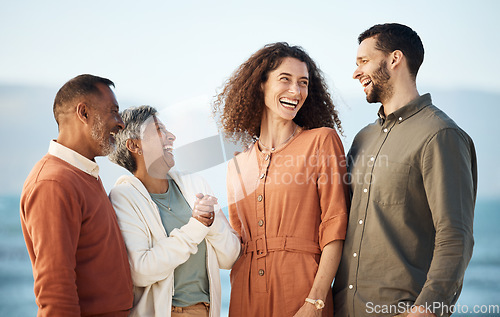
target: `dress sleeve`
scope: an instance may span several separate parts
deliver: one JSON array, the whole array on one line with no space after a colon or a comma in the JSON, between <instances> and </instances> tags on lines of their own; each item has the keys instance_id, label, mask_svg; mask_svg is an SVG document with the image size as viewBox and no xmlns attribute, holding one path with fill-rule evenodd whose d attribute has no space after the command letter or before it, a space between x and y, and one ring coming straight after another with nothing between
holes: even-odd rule
<instances>
[{"instance_id":1,"label":"dress sleeve","mask_svg":"<svg viewBox=\"0 0 500 317\"><path fill-rule=\"evenodd\" d=\"M317 184L321 210L321 221L319 229L319 242L321 250L329 243L335 240L344 240L345 238L347 223L349 199L347 183L346 161L342 144L337 134L334 130L330 130L330 133L326 137L320 147L319 153L324 156L318 170L318 180Z\"/></svg>"},{"instance_id":2,"label":"dress sleeve","mask_svg":"<svg viewBox=\"0 0 500 317\"><path fill-rule=\"evenodd\" d=\"M34 259L33 263L34 281L34 290L39 309L38 316L80 316L80 309L76 283L76 254L82 222L82 206L79 205L76 191L70 186L65 186L57 181L48 180L36 183L33 189L26 197L23 203L25 230L33 244Z\"/></svg>"}]
</instances>

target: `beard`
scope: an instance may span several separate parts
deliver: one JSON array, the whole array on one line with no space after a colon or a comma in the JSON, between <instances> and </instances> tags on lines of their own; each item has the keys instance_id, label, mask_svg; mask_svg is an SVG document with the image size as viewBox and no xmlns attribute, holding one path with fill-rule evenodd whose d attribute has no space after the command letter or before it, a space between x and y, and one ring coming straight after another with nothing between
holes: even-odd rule
<instances>
[{"instance_id":1,"label":"beard","mask_svg":"<svg viewBox=\"0 0 500 317\"><path fill-rule=\"evenodd\" d=\"M391 77L387 69L387 64L385 60L380 63L379 68L378 68L371 77L372 87L371 91L367 94L366 98L367 102L372 103L382 102L389 99L393 93L393 87L388 82Z\"/></svg>"},{"instance_id":2,"label":"beard","mask_svg":"<svg viewBox=\"0 0 500 317\"><path fill-rule=\"evenodd\" d=\"M106 156L112 153L115 149L115 141L112 140L109 132L106 134L106 129L102 120L100 116L97 113L95 116L95 121L92 128L91 135L92 138L96 143L100 149L100 152L98 156Z\"/></svg>"}]
</instances>

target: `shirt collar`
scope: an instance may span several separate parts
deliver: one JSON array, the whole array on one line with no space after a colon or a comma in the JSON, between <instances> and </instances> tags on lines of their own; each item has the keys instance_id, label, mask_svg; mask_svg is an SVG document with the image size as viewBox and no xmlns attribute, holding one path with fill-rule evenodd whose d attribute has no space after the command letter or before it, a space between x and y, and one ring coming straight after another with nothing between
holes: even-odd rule
<instances>
[{"instance_id":1,"label":"shirt collar","mask_svg":"<svg viewBox=\"0 0 500 317\"><path fill-rule=\"evenodd\" d=\"M56 142L56 140L52 140L50 143L48 153L68 163L86 173L98 179L99 179L99 167L97 163L66 147Z\"/></svg>"},{"instance_id":2,"label":"shirt collar","mask_svg":"<svg viewBox=\"0 0 500 317\"><path fill-rule=\"evenodd\" d=\"M427 93L411 101L407 104L394 112L390 114L386 117L384 111L383 104L378 111L378 115L380 119L380 124L384 124L385 120L389 121L396 120L400 123L412 116L421 110L425 107L432 104L431 94Z\"/></svg>"}]
</instances>

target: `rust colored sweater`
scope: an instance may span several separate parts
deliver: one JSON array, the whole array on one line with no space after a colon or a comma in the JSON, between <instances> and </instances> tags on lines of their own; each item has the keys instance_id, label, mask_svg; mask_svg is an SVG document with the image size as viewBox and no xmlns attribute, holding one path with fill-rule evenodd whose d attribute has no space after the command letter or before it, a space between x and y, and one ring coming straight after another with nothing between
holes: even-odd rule
<instances>
[{"instance_id":1,"label":"rust colored sweater","mask_svg":"<svg viewBox=\"0 0 500 317\"><path fill-rule=\"evenodd\" d=\"M34 289L39 310L37 316L126 316L133 303L132 284L125 246L119 229L114 211L100 180L53 155L47 154L36 164L25 182L21 198L21 223L27 247L33 267Z\"/></svg>"}]
</instances>

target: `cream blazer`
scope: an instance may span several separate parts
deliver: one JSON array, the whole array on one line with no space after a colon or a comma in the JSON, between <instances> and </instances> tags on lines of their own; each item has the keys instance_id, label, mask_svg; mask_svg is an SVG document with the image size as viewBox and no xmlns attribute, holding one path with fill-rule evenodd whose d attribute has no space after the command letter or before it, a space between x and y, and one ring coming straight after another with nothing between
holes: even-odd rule
<instances>
[{"instance_id":1,"label":"cream blazer","mask_svg":"<svg viewBox=\"0 0 500 317\"><path fill-rule=\"evenodd\" d=\"M181 264L188 260L191 254L197 253L198 245L204 238L207 246L207 258L206 262L210 288L210 317L220 316L221 300L220 279L219 268L230 269L239 256L241 247L240 240L237 234L230 226L220 207L216 205L215 220L211 226L207 227L194 218L190 219L188 223L180 228L172 230L169 237L162 224L158 208L151 198L145 187L139 179L130 175L124 175L118 179L110 193L110 199L115 209L118 221L127 248L134 289L134 305L130 316L171 316L172 297L174 292L174 269ZM201 177L170 171L169 175L176 183L191 208L193 208L197 193L214 195L208 185Z\"/></svg>"}]
</instances>

